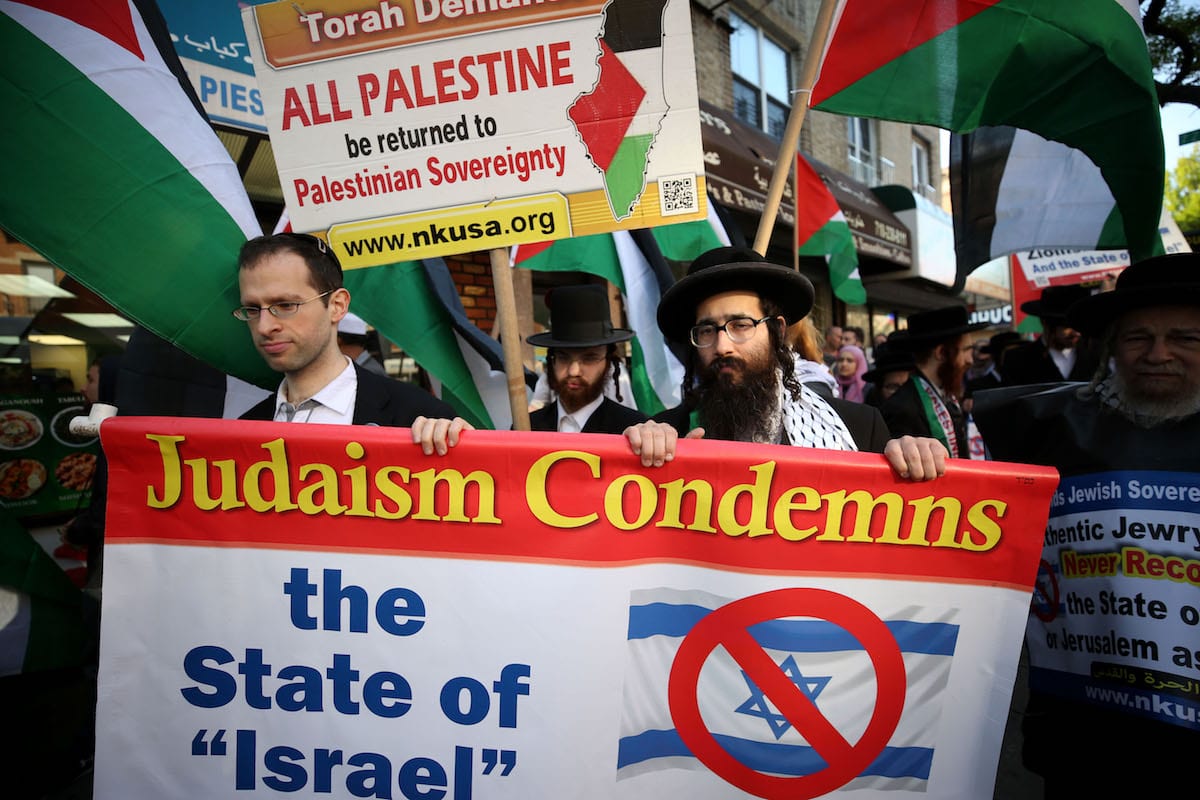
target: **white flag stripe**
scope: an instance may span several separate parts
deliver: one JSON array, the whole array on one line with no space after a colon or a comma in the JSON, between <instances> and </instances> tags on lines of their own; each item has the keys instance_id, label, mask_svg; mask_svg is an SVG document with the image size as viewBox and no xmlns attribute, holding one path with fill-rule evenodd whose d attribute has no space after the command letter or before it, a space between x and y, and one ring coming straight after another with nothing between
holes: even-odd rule
<instances>
[{"instance_id":1,"label":"white flag stripe","mask_svg":"<svg viewBox=\"0 0 1200 800\"><path fill-rule=\"evenodd\" d=\"M463 359L474 381L475 386L496 430L508 430L512 425L512 407L509 399L507 377L503 371L493 370L489 362L474 348L470 342L456 332L455 338Z\"/></svg>"},{"instance_id":2,"label":"white flag stripe","mask_svg":"<svg viewBox=\"0 0 1200 800\"><path fill-rule=\"evenodd\" d=\"M1113 196L1098 167L1083 153L1058 142L1050 141L1024 130L1016 130L1001 179L995 208L996 221L992 236L992 252L999 254L1027 249L1031 241L1048 246L1068 246L1081 242L1098 243L1104 225L1115 205Z\"/></svg>"},{"instance_id":3,"label":"white flag stripe","mask_svg":"<svg viewBox=\"0 0 1200 800\"><path fill-rule=\"evenodd\" d=\"M683 366L668 349L657 324L656 314L660 291L654 272L629 233L625 231L613 232L613 239L622 271L625 288L623 298L631 329L637 334L645 362L645 366L651 385L665 407L672 408L681 402L681 387L683 376Z\"/></svg>"},{"instance_id":4,"label":"white flag stripe","mask_svg":"<svg viewBox=\"0 0 1200 800\"><path fill-rule=\"evenodd\" d=\"M224 147L180 88L177 78L165 65L136 8L131 8L133 23L145 61L100 34L65 18L21 4L2 0L0 10L32 32L94 82L179 160L227 211L248 238L260 234L261 230L236 169ZM108 64L107 68L97 70L96 64Z\"/></svg>"}]
</instances>

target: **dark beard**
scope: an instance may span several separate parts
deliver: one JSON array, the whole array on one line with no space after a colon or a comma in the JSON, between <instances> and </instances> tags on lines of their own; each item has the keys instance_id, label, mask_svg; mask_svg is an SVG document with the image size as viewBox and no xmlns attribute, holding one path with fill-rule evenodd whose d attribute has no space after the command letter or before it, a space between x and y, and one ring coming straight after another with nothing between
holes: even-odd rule
<instances>
[{"instance_id":1,"label":"dark beard","mask_svg":"<svg viewBox=\"0 0 1200 800\"><path fill-rule=\"evenodd\" d=\"M943 395L953 398L957 401L961 401L963 396L964 388L963 382L967 367L958 363L957 359L949 359L938 364L936 373Z\"/></svg>"},{"instance_id":2,"label":"dark beard","mask_svg":"<svg viewBox=\"0 0 1200 800\"><path fill-rule=\"evenodd\" d=\"M596 400L602 393L607 376L607 372L601 374L600 379L593 383L585 383L581 388L572 389L565 385L560 385L552 371L549 377L550 388L557 393L559 402L567 413L572 413Z\"/></svg>"},{"instance_id":3,"label":"dark beard","mask_svg":"<svg viewBox=\"0 0 1200 800\"><path fill-rule=\"evenodd\" d=\"M779 376L774 364L768 363L756 369L740 359L734 358L716 359L700 373L700 398L698 406L706 438L733 441L774 441L777 434L777 415L779 399ZM730 362L741 365L743 371L740 382L735 382L730 374L720 374L719 367Z\"/></svg>"}]
</instances>

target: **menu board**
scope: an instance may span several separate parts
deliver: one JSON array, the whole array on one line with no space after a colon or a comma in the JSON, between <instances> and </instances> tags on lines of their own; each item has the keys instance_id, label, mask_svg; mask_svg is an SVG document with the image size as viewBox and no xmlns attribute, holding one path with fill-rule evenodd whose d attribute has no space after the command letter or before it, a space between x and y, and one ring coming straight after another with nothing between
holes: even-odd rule
<instances>
[{"instance_id":1,"label":"menu board","mask_svg":"<svg viewBox=\"0 0 1200 800\"><path fill-rule=\"evenodd\" d=\"M75 510L88 502L100 450L98 438L94 436L78 436L69 431L70 419L86 413L87 400L77 393L26 395L0 395L0 506L19 518L40 516Z\"/></svg>"}]
</instances>

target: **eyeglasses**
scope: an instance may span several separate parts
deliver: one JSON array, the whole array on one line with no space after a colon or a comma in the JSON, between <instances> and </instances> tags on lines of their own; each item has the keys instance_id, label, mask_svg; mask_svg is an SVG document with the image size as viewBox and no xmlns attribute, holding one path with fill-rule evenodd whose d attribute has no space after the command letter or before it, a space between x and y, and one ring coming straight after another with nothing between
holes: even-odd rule
<instances>
[{"instance_id":1,"label":"eyeglasses","mask_svg":"<svg viewBox=\"0 0 1200 800\"><path fill-rule=\"evenodd\" d=\"M259 318L264 309L277 318L285 318L293 316L300 310L300 306L331 294L334 290L330 290L303 301L284 301L261 307L257 306L241 306L232 310L232 316L241 321L252 321Z\"/></svg>"},{"instance_id":2,"label":"eyeglasses","mask_svg":"<svg viewBox=\"0 0 1200 800\"><path fill-rule=\"evenodd\" d=\"M773 317L769 315L757 320L744 316L731 318L722 325L707 323L696 325L690 329L690 342L698 348L706 348L714 346L717 340L719 331L724 331L732 343L739 344L749 341L753 337L757 326Z\"/></svg>"},{"instance_id":3,"label":"eyeglasses","mask_svg":"<svg viewBox=\"0 0 1200 800\"><path fill-rule=\"evenodd\" d=\"M557 352L552 352L548 354L548 360L555 364L568 368L575 363L579 363L585 366L596 366L606 361L608 357L607 353L591 352L575 355Z\"/></svg>"}]
</instances>

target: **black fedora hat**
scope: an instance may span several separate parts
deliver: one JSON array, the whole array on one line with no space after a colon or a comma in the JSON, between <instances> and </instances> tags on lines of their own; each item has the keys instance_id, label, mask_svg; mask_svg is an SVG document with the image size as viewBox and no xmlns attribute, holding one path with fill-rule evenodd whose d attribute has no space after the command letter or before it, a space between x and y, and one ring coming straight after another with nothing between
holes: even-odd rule
<instances>
[{"instance_id":1,"label":"black fedora hat","mask_svg":"<svg viewBox=\"0 0 1200 800\"><path fill-rule=\"evenodd\" d=\"M899 371L915 371L917 367L910 352L895 345L893 339L876 346L874 350L874 361L871 369L864 373L863 379L870 383L879 383L887 373Z\"/></svg>"},{"instance_id":2,"label":"black fedora hat","mask_svg":"<svg viewBox=\"0 0 1200 800\"><path fill-rule=\"evenodd\" d=\"M699 304L709 297L728 291L757 292L779 305L788 326L804 318L812 308L815 292L808 279L796 271L767 261L763 256L748 248L722 247L704 252L691 263L687 275L668 289L660 300L657 312L658 326L668 340L679 343L689 343L689 330L695 325L695 313Z\"/></svg>"},{"instance_id":3,"label":"black fedora hat","mask_svg":"<svg viewBox=\"0 0 1200 800\"><path fill-rule=\"evenodd\" d=\"M1060 323L1065 322L1068 309L1075 303L1089 296L1092 292L1088 288L1078 284L1049 286L1043 289L1039 298L1021 304L1020 308L1022 312L1040 319Z\"/></svg>"},{"instance_id":4,"label":"black fedora hat","mask_svg":"<svg viewBox=\"0 0 1200 800\"><path fill-rule=\"evenodd\" d=\"M1007 348L1021 344L1023 341L1021 334L1015 331L1002 331L991 336L986 344L981 348L982 352L992 356L994 358L1002 354Z\"/></svg>"},{"instance_id":5,"label":"black fedora hat","mask_svg":"<svg viewBox=\"0 0 1200 800\"><path fill-rule=\"evenodd\" d=\"M935 345L939 343L988 326L987 322L970 323L966 306L954 305L937 309L915 313L908 317L906 329L899 331L891 342L912 352L926 346Z\"/></svg>"},{"instance_id":6,"label":"black fedora hat","mask_svg":"<svg viewBox=\"0 0 1200 800\"><path fill-rule=\"evenodd\" d=\"M1151 306L1200 306L1200 255L1192 253L1177 253L1153 257L1134 264L1122 271L1118 277L1113 291L1088 296L1071 307L1068 313L1069 324L1078 331L1091 335L1100 335L1121 313Z\"/></svg>"},{"instance_id":7,"label":"black fedora hat","mask_svg":"<svg viewBox=\"0 0 1200 800\"><path fill-rule=\"evenodd\" d=\"M616 343L633 338L633 331L613 327L610 317L608 296L604 287L597 284L574 285L553 288L547 297L547 302L550 308L550 331L527 336L527 342L532 345L553 348L583 348Z\"/></svg>"}]
</instances>

